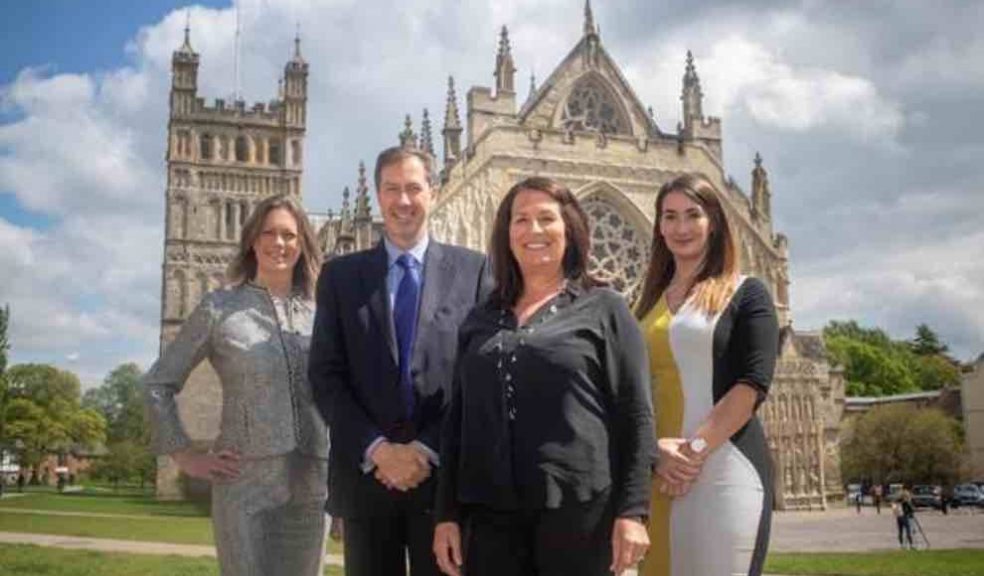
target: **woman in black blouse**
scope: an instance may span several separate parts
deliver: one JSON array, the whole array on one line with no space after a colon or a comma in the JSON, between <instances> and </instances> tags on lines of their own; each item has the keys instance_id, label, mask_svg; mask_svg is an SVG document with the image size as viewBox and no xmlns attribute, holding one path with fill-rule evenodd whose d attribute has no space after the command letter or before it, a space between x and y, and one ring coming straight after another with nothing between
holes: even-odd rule
<instances>
[{"instance_id":1,"label":"woman in black blouse","mask_svg":"<svg viewBox=\"0 0 984 576\"><path fill-rule=\"evenodd\" d=\"M498 206L490 249L497 287L490 301L475 308L460 328L454 394L443 432L434 549L442 572L457 576L463 564L468 576L540 574L569 576L619 573L641 559L649 544L644 520L649 511L653 425L647 355L639 328L621 295L600 286L587 272L590 238L587 218L568 189L546 178L530 178L513 187Z\"/></svg>"}]
</instances>

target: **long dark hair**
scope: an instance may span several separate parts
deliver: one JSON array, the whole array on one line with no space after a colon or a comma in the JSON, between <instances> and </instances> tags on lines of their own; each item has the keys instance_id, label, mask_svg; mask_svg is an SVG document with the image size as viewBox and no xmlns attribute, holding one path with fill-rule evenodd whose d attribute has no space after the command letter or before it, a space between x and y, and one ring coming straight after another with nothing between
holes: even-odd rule
<instances>
[{"instance_id":1,"label":"long dark hair","mask_svg":"<svg viewBox=\"0 0 984 576\"><path fill-rule=\"evenodd\" d=\"M659 191L656 200L656 216L653 231L651 255L645 279L636 309L637 318L642 319L657 303L670 283L675 272L675 261L660 231L664 200L669 193L679 192L701 206L710 221L709 237L703 264L688 289L695 289L694 303L698 309L709 315L715 314L721 310L734 290L734 280L738 271L738 257L736 243L721 202L712 184L703 176L696 174L684 174L663 185Z\"/></svg>"},{"instance_id":2,"label":"long dark hair","mask_svg":"<svg viewBox=\"0 0 984 576\"><path fill-rule=\"evenodd\" d=\"M231 283L238 284L255 279L257 271L257 261L253 246L261 234L266 216L275 209L286 209L293 217L297 225L301 251L300 256L294 267L292 281L294 289L299 290L308 298L313 298L322 258L320 249L307 216L296 200L289 196L281 194L269 197L260 202L244 224L237 253L227 270L227 277Z\"/></svg>"},{"instance_id":3,"label":"long dark hair","mask_svg":"<svg viewBox=\"0 0 984 576\"><path fill-rule=\"evenodd\" d=\"M563 274L569 282L580 283L585 289L601 284L588 271L591 238L588 218L569 189L558 182L546 177L530 177L514 185L500 202L495 218L489 249L496 285L492 298L499 304L513 306L523 292L524 286L522 274L510 247L509 235L513 204L517 195L524 190L531 190L545 193L558 202L565 229L566 248L562 261Z\"/></svg>"}]
</instances>

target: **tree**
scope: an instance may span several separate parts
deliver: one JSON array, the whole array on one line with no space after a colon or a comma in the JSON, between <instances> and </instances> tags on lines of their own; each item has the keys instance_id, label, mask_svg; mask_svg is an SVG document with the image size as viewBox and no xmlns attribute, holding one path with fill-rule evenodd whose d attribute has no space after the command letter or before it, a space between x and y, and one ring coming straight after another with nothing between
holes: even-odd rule
<instances>
[{"instance_id":1,"label":"tree","mask_svg":"<svg viewBox=\"0 0 984 576\"><path fill-rule=\"evenodd\" d=\"M118 366L106 376L101 386L87 391L82 399L82 406L96 410L103 415L107 424L107 443L119 442L127 439L141 442L145 444L149 444L149 428L147 424L141 381L142 373L139 367L133 363L126 363Z\"/></svg>"},{"instance_id":2,"label":"tree","mask_svg":"<svg viewBox=\"0 0 984 576\"><path fill-rule=\"evenodd\" d=\"M7 365L7 353L9 350L8 330L10 314L9 306L0 307L0 378L5 373Z\"/></svg>"},{"instance_id":3,"label":"tree","mask_svg":"<svg viewBox=\"0 0 984 576\"><path fill-rule=\"evenodd\" d=\"M91 448L105 440L105 420L97 411L80 407L80 382L74 374L44 364L25 364L12 367L7 373L8 391L10 398L5 409L6 433L10 440L20 440L18 459L22 466L36 469L47 454L67 451L77 445Z\"/></svg>"},{"instance_id":4,"label":"tree","mask_svg":"<svg viewBox=\"0 0 984 576\"><path fill-rule=\"evenodd\" d=\"M915 362L913 367L918 387L924 390L934 390L959 386L961 381L961 369L959 365L944 355L935 354L929 355L915 356Z\"/></svg>"},{"instance_id":5,"label":"tree","mask_svg":"<svg viewBox=\"0 0 984 576\"><path fill-rule=\"evenodd\" d=\"M139 479L142 486L156 477L156 459L150 449L150 437L141 382L142 372L135 363L127 363L120 365L110 372L99 387L86 391L82 401L82 406L98 411L106 421L108 455L100 463L93 473L116 483Z\"/></svg>"},{"instance_id":6,"label":"tree","mask_svg":"<svg viewBox=\"0 0 984 576\"><path fill-rule=\"evenodd\" d=\"M934 390L960 384L960 365L944 354L947 347L926 324L918 326L916 339L912 341L894 341L882 329L862 327L853 321L832 321L824 329L824 338L828 353L833 361L845 368L846 391L849 396L879 396L926 390Z\"/></svg>"},{"instance_id":7,"label":"tree","mask_svg":"<svg viewBox=\"0 0 984 576\"><path fill-rule=\"evenodd\" d=\"M825 342L828 352L837 364L841 365L845 368L846 388L847 394L851 396L880 396L917 390L917 382L914 374L909 368L905 360L893 346L877 345L867 341L836 334L825 338Z\"/></svg>"},{"instance_id":8,"label":"tree","mask_svg":"<svg viewBox=\"0 0 984 576\"><path fill-rule=\"evenodd\" d=\"M6 446L7 437L5 427L5 421L6 409L8 401L8 388L5 375L7 364L7 353L10 347L7 333L9 324L10 314L9 306L4 306L0 311L0 460L2 460Z\"/></svg>"},{"instance_id":9,"label":"tree","mask_svg":"<svg viewBox=\"0 0 984 576\"><path fill-rule=\"evenodd\" d=\"M936 355L942 355L948 352L948 346L941 341L936 333L927 324L923 323L917 326L915 338L911 341L910 346L914 353L921 356Z\"/></svg>"},{"instance_id":10,"label":"tree","mask_svg":"<svg viewBox=\"0 0 984 576\"><path fill-rule=\"evenodd\" d=\"M897 404L877 407L848 422L844 430L841 443L841 464L843 477L850 481L929 483L949 484L959 476L962 452L962 440L959 422L937 409L919 409L910 405Z\"/></svg>"},{"instance_id":11,"label":"tree","mask_svg":"<svg viewBox=\"0 0 984 576\"><path fill-rule=\"evenodd\" d=\"M116 489L121 482L128 482L136 479L140 481L141 487L148 481L152 480L156 472L155 458L145 445L131 440L122 440L108 446L108 454L99 460L93 467L92 475L111 481Z\"/></svg>"}]
</instances>

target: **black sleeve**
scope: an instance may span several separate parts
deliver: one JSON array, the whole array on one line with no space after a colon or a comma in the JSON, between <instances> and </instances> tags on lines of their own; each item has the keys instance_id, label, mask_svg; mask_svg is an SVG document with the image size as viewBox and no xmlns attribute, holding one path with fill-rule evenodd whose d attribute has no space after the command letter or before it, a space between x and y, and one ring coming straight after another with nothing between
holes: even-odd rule
<instances>
[{"instance_id":1,"label":"black sleeve","mask_svg":"<svg viewBox=\"0 0 984 576\"><path fill-rule=\"evenodd\" d=\"M462 365L466 347L465 334L460 332L455 364L450 405L444 416L440 439L440 453L441 465L438 471L438 480L435 501L435 522L459 521L459 508L457 498L457 481L461 441L462 405Z\"/></svg>"},{"instance_id":2,"label":"black sleeve","mask_svg":"<svg viewBox=\"0 0 984 576\"><path fill-rule=\"evenodd\" d=\"M478 290L476 298L476 304L481 303L488 299L495 288L495 282L494 271L492 267L492 261L490 257L484 257L479 278Z\"/></svg>"},{"instance_id":3,"label":"black sleeve","mask_svg":"<svg viewBox=\"0 0 984 576\"><path fill-rule=\"evenodd\" d=\"M742 382L752 387L759 393L756 407L764 401L772 381L778 353L779 331L775 308L768 290L760 280L749 277L742 288L743 293L736 316L734 332L731 337L731 343L740 347L741 353L735 360L735 383Z\"/></svg>"},{"instance_id":4,"label":"black sleeve","mask_svg":"<svg viewBox=\"0 0 984 576\"><path fill-rule=\"evenodd\" d=\"M371 421L362 405L353 395L348 351L346 347L344 328L338 295L339 284L334 261L324 265L318 281L317 294L317 307L313 329L309 363L309 376L316 405L330 432L333 446L341 447L340 453L355 466L360 466L365 451L374 440L382 435Z\"/></svg>"},{"instance_id":5,"label":"black sleeve","mask_svg":"<svg viewBox=\"0 0 984 576\"><path fill-rule=\"evenodd\" d=\"M334 377L347 377L347 365L345 361L344 342L337 338L340 334L340 323L336 311L334 289L330 284L329 263L324 263L317 282L316 295L316 309L309 354L308 375L315 403L326 425L330 427L332 423L332 402L330 396L332 385L329 380Z\"/></svg>"},{"instance_id":6,"label":"black sleeve","mask_svg":"<svg viewBox=\"0 0 984 576\"><path fill-rule=\"evenodd\" d=\"M490 290L489 284L490 280L487 264L488 260L479 254L473 252L474 256L472 260L469 264L477 268L475 275L475 289L474 296L476 305L481 302L488 296ZM441 429L443 421L443 416L435 420L428 421L418 433L417 440L434 450L440 453L441 433ZM444 462L442 458L441 466Z\"/></svg>"},{"instance_id":7,"label":"black sleeve","mask_svg":"<svg viewBox=\"0 0 984 576\"><path fill-rule=\"evenodd\" d=\"M649 513L652 477L652 458L655 432L648 356L644 339L637 322L620 296L613 295L606 339L606 364L607 376L613 393L615 412L612 416L614 436L611 443L616 469L612 471L615 514L619 517L647 517Z\"/></svg>"}]
</instances>

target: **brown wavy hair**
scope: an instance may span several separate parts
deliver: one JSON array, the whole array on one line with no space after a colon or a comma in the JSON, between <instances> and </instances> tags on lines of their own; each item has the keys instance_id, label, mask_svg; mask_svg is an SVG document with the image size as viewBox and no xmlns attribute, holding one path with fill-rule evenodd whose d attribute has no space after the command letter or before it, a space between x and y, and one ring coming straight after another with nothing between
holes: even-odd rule
<instances>
[{"instance_id":1,"label":"brown wavy hair","mask_svg":"<svg viewBox=\"0 0 984 576\"><path fill-rule=\"evenodd\" d=\"M237 253L227 271L227 279L234 284L241 284L254 279L257 272L257 261L253 246L261 234L266 216L275 209L286 209L294 218L297 225L301 251L300 256L294 267L292 278L293 289L301 291L307 298L314 298L316 284L322 260L322 255L310 223L304 211L295 199L287 195L280 194L266 198L258 204L243 226Z\"/></svg>"},{"instance_id":2,"label":"brown wavy hair","mask_svg":"<svg viewBox=\"0 0 984 576\"><path fill-rule=\"evenodd\" d=\"M667 195L673 192L680 193L701 206L710 222L705 259L687 292L693 291L693 304L701 311L710 316L718 313L724 307L734 290L736 277L738 273L738 254L734 236L717 192L707 178L697 174L684 174L665 184L660 188L655 202L656 212L650 258L640 297L636 305L636 317L642 319L655 306L671 282L676 268L675 261L660 231L660 224L663 214L663 202Z\"/></svg>"},{"instance_id":3,"label":"brown wavy hair","mask_svg":"<svg viewBox=\"0 0 984 576\"><path fill-rule=\"evenodd\" d=\"M524 288L522 273L510 247L509 232L512 214L512 205L517 195L524 190L544 192L560 204L560 212L565 228L566 247L562 262L564 276L570 282L580 283L584 289L603 284L588 272L591 245L590 226L587 216L570 190L558 182L547 177L530 177L514 185L506 194L498 206L489 247L489 253L496 283L492 296L499 303L510 306L515 305Z\"/></svg>"}]
</instances>

